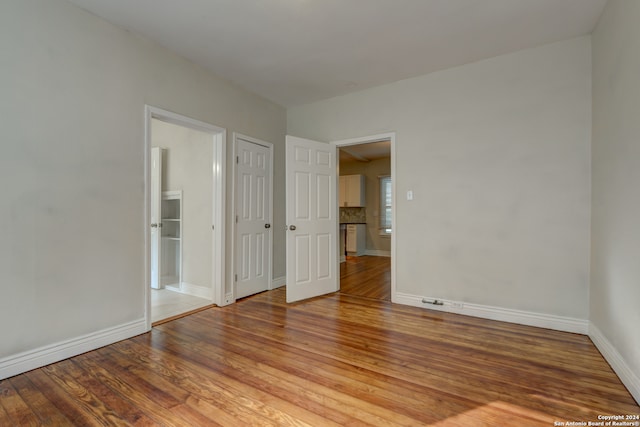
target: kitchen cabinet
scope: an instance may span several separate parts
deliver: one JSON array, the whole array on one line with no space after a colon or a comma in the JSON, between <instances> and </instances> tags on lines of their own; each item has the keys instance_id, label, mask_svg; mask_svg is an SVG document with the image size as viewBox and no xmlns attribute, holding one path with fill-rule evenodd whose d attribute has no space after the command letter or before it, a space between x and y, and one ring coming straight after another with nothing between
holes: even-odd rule
<instances>
[{"instance_id":1,"label":"kitchen cabinet","mask_svg":"<svg viewBox=\"0 0 640 427\"><path fill-rule=\"evenodd\" d=\"M365 179L364 175L344 175L339 177L339 207L365 207Z\"/></svg>"},{"instance_id":2,"label":"kitchen cabinet","mask_svg":"<svg viewBox=\"0 0 640 427\"><path fill-rule=\"evenodd\" d=\"M339 251L340 257L340 261L341 263L346 261L346 255L345 251L346 245L346 224L340 224L340 253Z\"/></svg>"},{"instance_id":3,"label":"kitchen cabinet","mask_svg":"<svg viewBox=\"0 0 640 427\"><path fill-rule=\"evenodd\" d=\"M351 256L360 256L365 255L366 251L366 224L346 224L346 252Z\"/></svg>"}]
</instances>

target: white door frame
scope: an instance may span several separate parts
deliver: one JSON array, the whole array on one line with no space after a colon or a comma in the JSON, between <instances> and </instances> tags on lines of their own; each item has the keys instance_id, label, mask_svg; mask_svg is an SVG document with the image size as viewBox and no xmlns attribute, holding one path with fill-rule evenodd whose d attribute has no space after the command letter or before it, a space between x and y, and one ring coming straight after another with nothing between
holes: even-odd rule
<instances>
[{"instance_id":1,"label":"white door frame","mask_svg":"<svg viewBox=\"0 0 640 427\"><path fill-rule=\"evenodd\" d=\"M396 293L397 293L396 282L396 217L397 196L396 187L396 170L395 153L396 133L392 132L379 134L330 142L336 146L336 156L339 156L338 149L346 146L372 143L386 140L390 140L391 166L392 198L392 223L391 246L391 302L397 302ZM339 241L338 244L338 255L336 260L338 271L339 271L340 258ZM339 219L339 203L336 203L337 214ZM337 159L338 165L338 176L339 174L339 162ZM338 193L336 190L336 197L338 197ZM339 223L338 225L338 236L339 234Z\"/></svg>"},{"instance_id":2,"label":"white door frame","mask_svg":"<svg viewBox=\"0 0 640 427\"><path fill-rule=\"evenodd\" d=\"M235 132L233 132L233 138L232 187L232 203L233 209L231 249L230 251L232 272L231 277L231 291L224 296L224 305L235 303L236 299L236 291L235 273L237 270L235 253L237 245L237 228L235 218L237 211L237 163L236 159L238 155L237 146L239 139L269 148L271 165L270 169L269 190L270 197L269 210L269 221L271 225L271 243L268 250L268 290L273 289L272 267L273 259L273 243L274 239L273 224L273 179L274 147L271 143Z\"/></svg>"},{"instance_id":3,"label":"white door frame","mask_svg":"<svg viewBox=\"0 0 640 427\"><path fill-rule=\"evenodd\" d=\"M151 158L151 134L152 118L211 134L213 146L212 181L212 225L213 229L212 246L212 278L213 296L212 303L224 306L225 262L225 200L226 142L226 129L172 112L145 104L144 172L145 180L144 240L145 244L145 259L144 292L146 302L145 315L147 330L151 329L151 308L150 265L151 253L150 230Z\"/></svg>"}]
</instances>

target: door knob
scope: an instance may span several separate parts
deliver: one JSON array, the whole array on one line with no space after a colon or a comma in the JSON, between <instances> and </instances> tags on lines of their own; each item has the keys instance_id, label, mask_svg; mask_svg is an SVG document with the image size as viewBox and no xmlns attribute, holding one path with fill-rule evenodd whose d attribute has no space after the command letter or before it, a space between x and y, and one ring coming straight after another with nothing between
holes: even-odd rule
<instances>
[{"instance_id":1,"label":"door knob","mask_svg":"<svg viewBox=\"0 0 640 427\"><path fill-rule=\"evenodd\" d=\"M157 228L158 226L159 225L155 223L151 223L153 224L150 224L151 228Z\"/></svg>"},{"instance_id":2,"label":"door knob","mask_svg":"<svg viewBox=\"0 0 640 427\"><path fill-rule=\"evenodd\" d=\"M264 227L267 229L271 228L271 224L267 223Z\"/></svg>"},{"instance_id":3,"label":"door knob","mask_svg":"<svg viewBox=\"0 0 640 427\"><path fill-rule=\"evenodd\" d=\"M294 231L296 230L296 226L294 225L290 225L289 228L289 230Z\"/></svg>"}]
</instances>

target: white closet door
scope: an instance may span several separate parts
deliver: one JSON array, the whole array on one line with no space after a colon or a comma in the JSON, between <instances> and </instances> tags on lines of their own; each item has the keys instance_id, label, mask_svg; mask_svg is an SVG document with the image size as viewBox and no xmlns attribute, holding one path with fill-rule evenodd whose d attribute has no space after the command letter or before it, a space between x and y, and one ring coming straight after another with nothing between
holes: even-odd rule
<instances>
[{"instance_id":1,"label":"white closet door","mask_svg":"<svg viewBox=\"0 0 640 427\"><path fill-rule=\"evenodd\" d=\"M237 218L236 271L237 275L235 297L240 298L267 290L270 284L271 240L271 221L270 217L272 162L270 148L238 138L237 143Z\"/></svg>"}]
</instances>

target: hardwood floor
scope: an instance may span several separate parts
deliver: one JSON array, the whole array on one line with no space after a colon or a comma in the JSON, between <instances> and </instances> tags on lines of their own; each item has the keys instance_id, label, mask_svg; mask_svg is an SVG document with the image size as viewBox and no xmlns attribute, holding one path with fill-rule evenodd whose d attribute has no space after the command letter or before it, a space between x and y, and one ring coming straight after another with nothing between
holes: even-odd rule
<instances>
[{"instance_id":1,"label":"hardwood floor","mask_svg":"<svg viewBox=\"0 0 640 427\"><path fill-rule=\"evenodd\" d=\"M365 425L553 426L555 421L597 421L598 415L640 413L636 403L586 336L443 313L339 293L287 305L283 288L250 297L228 307L210 309L155 327L151 332L39 369L0 382L0 425L155 425L172 426L305 425L316 426Z\"/></svg>"},{"instance_id":2,"label":"hardwood floor","mask_svg":"<svg viewBox=\"0 0 640 427\"><path fill-rule=\"evenodd\" d=\"M369 256L361 256L359 257L347 257L346 261L340 264L340 292L346 294L388 301L391 301L391 258L387 257Z\"/></svg>"}]
</instances>

